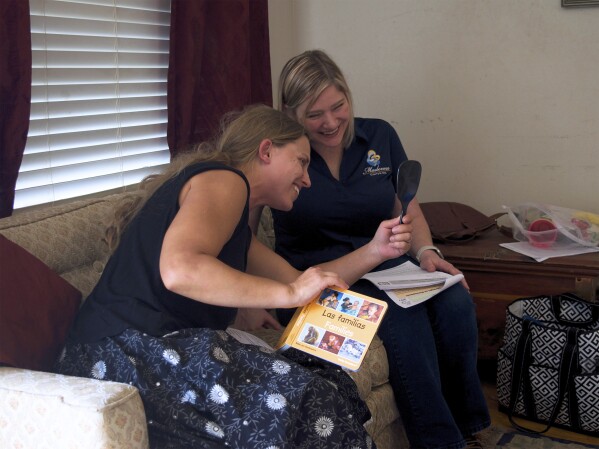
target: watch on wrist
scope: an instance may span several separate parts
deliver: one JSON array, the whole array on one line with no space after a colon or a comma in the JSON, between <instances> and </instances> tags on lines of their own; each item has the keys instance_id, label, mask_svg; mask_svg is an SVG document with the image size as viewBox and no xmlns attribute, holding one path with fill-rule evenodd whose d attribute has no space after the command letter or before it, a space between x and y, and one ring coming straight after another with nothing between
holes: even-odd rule
<instances>
[{"instance_id":1,"label":"watch on wrist","mask_svg":"<svg viewBox=\"0 0 599 449\"><path fill-rule=\"evenodd\" d=\"M417 261L420 263L420 259L423 252L429 250L436 252L438 256L442 259L444 259L443 255L439 249L435 246L429 245L425 245L420 248L417 253L416 256Z\"/></svg>"}]
</instances>

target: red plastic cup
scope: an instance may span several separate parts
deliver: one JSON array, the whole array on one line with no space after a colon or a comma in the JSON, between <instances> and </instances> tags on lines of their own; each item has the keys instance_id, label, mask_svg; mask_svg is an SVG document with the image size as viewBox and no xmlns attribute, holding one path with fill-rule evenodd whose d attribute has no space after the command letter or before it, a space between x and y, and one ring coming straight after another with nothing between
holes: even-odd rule
<instances>
[{"instance_id":1,"label":"red plastic cup","mask_svg":"<svg viewBox=\"0 0 599 449\"><path fill-rule=\"evenodd\" d=\"M557 239L558 231L556 227L552 221L548 219L537 219L530 224L528 230L528 235L529 243L535 247L544 248L552 246Z\"/></svg>"}]
</instances>

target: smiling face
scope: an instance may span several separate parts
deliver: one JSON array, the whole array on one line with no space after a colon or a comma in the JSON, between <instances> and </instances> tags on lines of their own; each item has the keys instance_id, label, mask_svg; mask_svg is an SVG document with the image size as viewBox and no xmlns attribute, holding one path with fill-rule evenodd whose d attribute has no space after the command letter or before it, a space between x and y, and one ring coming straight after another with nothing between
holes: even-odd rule
<instances>
[{"instance_id":1,"label":"smiling face","mask_svg":"<svg viewBox=\"0 0 599 449\"><path fill-rule=\"evenodd\" d=\"M303 136L300 139L282 146L272 146L270 156L272 159L272 171L274 178L270 185L270 191L269 195L271 198L268 205L276 209L287 211L291 209L300 192L301 189L310 187L310 179L307 171L310 160L310 146L307 137Z\"/></svg>"},{"instance_id":2,"label":"smiling face","mask_svg":"<svg viewBox=\"0 0 599 449\"><path fill-rule=\"evenodd\" d=\"M308 133L312 147L319 153L328 149L342 149L343 145L344 137L347 131L351 118L351 109L350 104L346 96L335 85L329 85L318 97L312 104L310 100L305 101L297 110L297 116L303 124Z\"/></svg>"}]
</instances>

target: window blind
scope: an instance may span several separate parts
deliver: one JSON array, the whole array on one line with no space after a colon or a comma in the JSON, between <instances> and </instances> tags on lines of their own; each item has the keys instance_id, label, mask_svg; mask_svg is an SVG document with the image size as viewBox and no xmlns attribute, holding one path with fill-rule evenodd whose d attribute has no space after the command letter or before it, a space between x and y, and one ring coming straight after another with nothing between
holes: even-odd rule
<instances>
[{"instance_id":1,"label":"window blind","mask_svg":"<svg viewBox=\"0 0 599 449\"><path fill-rule=\"evenodd\" d=\"M166 135L167 120L166 89L169 44L170 0L30 0L32 44L32 100L29 132L15 192L15 209L85 195L135 184L148 174L158 172L170 159Z\"/></svg>"}]
</instances>

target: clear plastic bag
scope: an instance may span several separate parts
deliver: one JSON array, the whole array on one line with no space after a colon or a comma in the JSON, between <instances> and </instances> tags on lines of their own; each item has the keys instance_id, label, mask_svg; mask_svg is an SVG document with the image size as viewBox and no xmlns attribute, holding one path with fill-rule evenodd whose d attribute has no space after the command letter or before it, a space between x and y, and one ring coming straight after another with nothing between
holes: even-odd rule
<instances>
[{"instance_id":1,"label":"clear plastic bag","mask_svg":"<svg viewBox=\"0 0 599 449\"><path fill-rule=\"evenodd\" d=\"M513 237L519 241L527 242L536 247L547 247L571 245L573 243L591 247L599 246L599 215L594 213L551 205L536 203L526 203L515 207L503 206L507 213L513 225Z\"/></svg>"}]
</instances>

